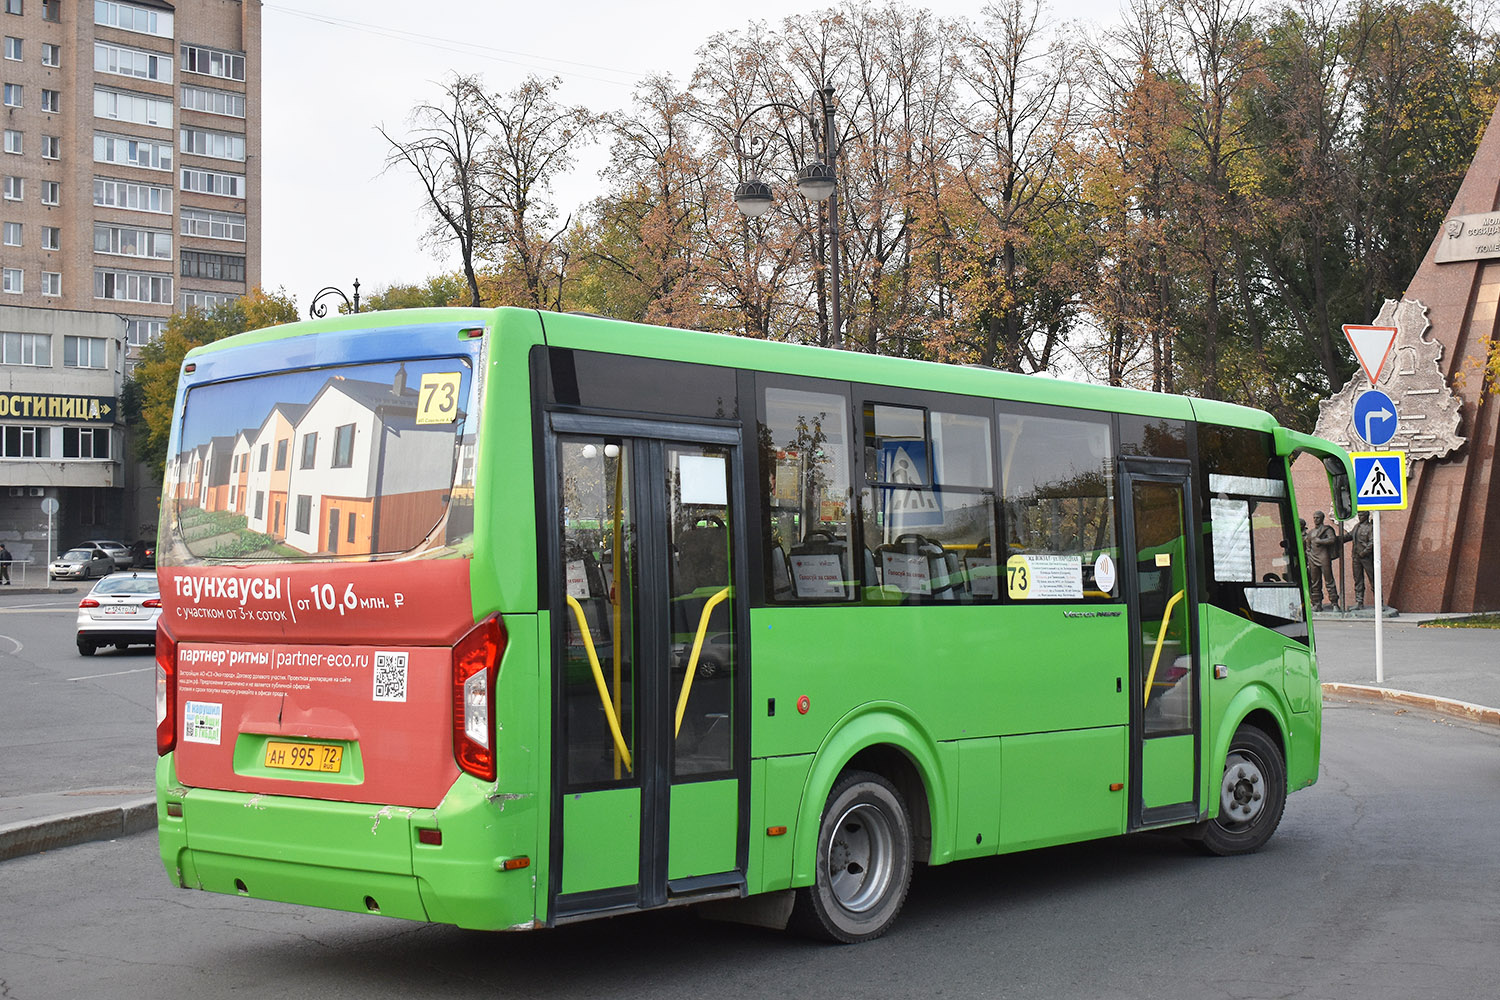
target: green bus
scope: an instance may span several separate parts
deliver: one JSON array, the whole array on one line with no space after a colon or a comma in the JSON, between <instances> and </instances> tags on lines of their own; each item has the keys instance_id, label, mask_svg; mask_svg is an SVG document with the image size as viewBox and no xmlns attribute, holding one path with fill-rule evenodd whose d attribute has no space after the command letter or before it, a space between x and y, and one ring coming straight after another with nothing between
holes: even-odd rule
<instances>
[{"instance_id":1,"label":"green bus","mask_svg":"<svg viewBox=\"0 0 1500 1000\"><path fill-rule=\"evenodd\" d=\"M1304 451L1326 466L1335 513L1349 516L1349 462L1343 450L1235 404L527 310L440 309L351 315L254 331L191 351L178 389L157 552L164 604L157 644L159 844L168 875L182 887L488 929L528 929L658 907L711 902L724 914L854 943L886 932L902 907L914 867L1170 827L1221 856L1257 850L1280 823L1287 794L1317 780L1322 712L1289 462Z\"/></svg>"}]
</instances>

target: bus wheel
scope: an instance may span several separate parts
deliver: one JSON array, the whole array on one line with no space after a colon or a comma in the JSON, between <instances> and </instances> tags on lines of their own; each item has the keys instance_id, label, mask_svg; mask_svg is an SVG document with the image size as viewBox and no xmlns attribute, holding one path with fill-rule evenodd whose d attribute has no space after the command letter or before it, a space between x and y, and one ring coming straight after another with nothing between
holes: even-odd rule
<instances>
[{"instance_id":1,"label":"bus wheel","mask_svg":"<svg viewBox=\"0 0 1500 1000\"><path fill-rule=\"evenodd\" d=\"M1278 827L1285 806L1287 791L1286 767L1281 748L1275 740L1254 726L1242 725L1236 732L1227 754L1224 772L1219 787L1219 811L1217 817L1201 825L1200 845L1209 853L1225 856L1254 852L1266 843Z\"/></svg>"},{"instance_id":2,"label":"bus wheel","mask_svg":"<svg viewBox=\"0 0 1500 1000\"><path fill-rule=\"evenodd\" d=\"M912 864L911 822L901 793L885 778L871 772L851 771L840 778L830 795L820 824L814 885L798 888L790 925L807 935L835 942L856 943L876 938L890 928L904 903L910 880Z\"/></svg>"}]
</instances>

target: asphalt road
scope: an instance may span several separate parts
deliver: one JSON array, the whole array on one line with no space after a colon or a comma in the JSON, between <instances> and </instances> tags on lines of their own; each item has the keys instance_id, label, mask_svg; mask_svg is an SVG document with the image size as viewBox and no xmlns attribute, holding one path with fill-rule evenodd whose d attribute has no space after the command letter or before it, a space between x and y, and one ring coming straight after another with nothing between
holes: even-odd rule
<instances>
[{"instance_id":1,"label":"asphalt road","mask_svg":"<svg viewBox=\"0 0 1500 1000\"><path fill-rule=\"evenodd\" d=\"M1299 997L1359 1000L1444 1000L1492 995L1500 974L1500 880L1495 876L1496 820L1500 815L1500 731L1400 709L1331 702L1326 708L1323 776L1317 786L1291 796L1281 830L1261 854L1237 859L1203 858L1173 838L1143 836L919 870L906 909L888 937L854 947L816 945L782 933L699 921L687 911L657 913L519 935L492 935L171 889L148 834L15 859L0 865L0 998L319 997L323 1000L403 994L490 997L900 997L1189 998Z\"/></svg>"}]
</instances>

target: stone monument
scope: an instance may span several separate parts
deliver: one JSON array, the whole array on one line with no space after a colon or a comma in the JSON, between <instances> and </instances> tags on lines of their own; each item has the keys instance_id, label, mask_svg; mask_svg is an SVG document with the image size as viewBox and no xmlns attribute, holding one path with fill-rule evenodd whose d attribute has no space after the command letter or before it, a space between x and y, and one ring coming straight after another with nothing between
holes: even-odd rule
<instances>
[{"instance_id":1,"label":"stone monument","mask_svg":"<svg viewBox=\"0 0 1500 1000\"><path fill-rule=\"evenodd\" d=\"M1388 300L1375 323L1399 330L1378 384L1397 405L1397 437L1379 450L1407 451L1409 509L1381 514L1382 572L1387 603L1411 612L1465 612L1500 609L1500 479L1493 464L1500 433L1500 388L1486 376L1485 361L1498 332L1497 305L1500 301L1500 110L1497 106L1445 222L1400 301ZM1371 450L1352 427L1352 399L1371 384L1360 370L1342 391L1322 404L1316 433L1355 451Z\"/></svg>"}]
</instances>

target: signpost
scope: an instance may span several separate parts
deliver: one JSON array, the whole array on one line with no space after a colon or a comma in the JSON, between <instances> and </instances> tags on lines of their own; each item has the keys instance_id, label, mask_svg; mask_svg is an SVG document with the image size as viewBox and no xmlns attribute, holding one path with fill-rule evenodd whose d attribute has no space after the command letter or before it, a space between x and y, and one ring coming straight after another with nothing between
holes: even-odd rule
<instances>
[{"instance_id":1,"label":"signpost","mask_svg":"<svg viewBox=\"0 0 1500 1000\"><path fill-rule=\"evenodd\" d=\"M57 499L50 497L42 499L41 508L47 516L47 561L43 568L46 584L49 588L51 582L50 567L53 560L53 518L59 508L59 503Z\"/></svg>"},{"instance_id":2,"label":"signpost","mask_svg":"<svg viewBox=\"0 0 1500 1000\"><path fill-rule=\"evenodd\" d=\"M1351 453L1356 487L1355 504L1357 510L1372 511L1373 539L1376 673L1376 683L1383 683L1383 601L1380 514L1382 510L1405 509L1408 504L1405 453L1398 451Z\"/></svg>"}]
</instances>

